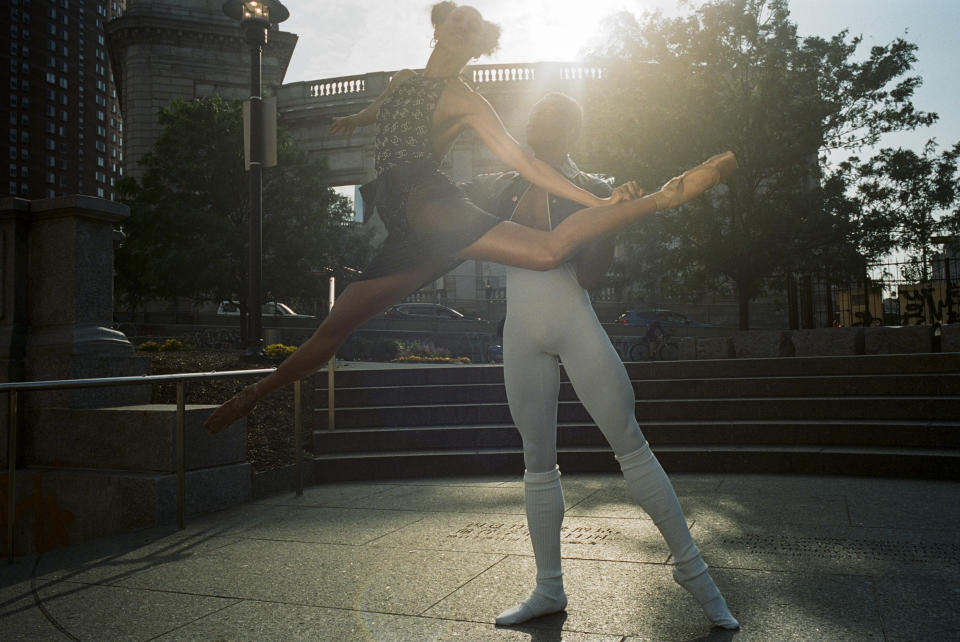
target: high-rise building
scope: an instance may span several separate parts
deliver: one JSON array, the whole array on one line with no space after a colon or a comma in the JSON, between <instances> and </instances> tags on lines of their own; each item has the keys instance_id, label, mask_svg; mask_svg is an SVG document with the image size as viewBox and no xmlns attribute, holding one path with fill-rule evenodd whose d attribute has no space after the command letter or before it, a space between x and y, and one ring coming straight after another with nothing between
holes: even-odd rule
<instances>
[{"instance_id":1,"label":"high-rise building","mask_svg":"<svg viewBox=\"0 0 960 642\"><path fill-rule=\"evenodd\" d=\"M105 31L106 23L123 12L125 0L3 0L3 11L8 17L8 28L2 30L4 42L0 47L2 84L9 88L8 99L0 104L0 117L9 124L7 195L35 199L70 194L83 194L113 199L123 160L123 127L108 58Z\"/></svg>"}]
</instances>

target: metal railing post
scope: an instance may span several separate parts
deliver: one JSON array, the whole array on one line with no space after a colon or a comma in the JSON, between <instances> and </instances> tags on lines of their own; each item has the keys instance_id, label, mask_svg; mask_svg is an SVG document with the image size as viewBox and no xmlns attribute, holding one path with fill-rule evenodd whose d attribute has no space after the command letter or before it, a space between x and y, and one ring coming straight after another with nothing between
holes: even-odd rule
<instances>
[{"instance_id":1,"label":"metal railing post","mask_svg":"<svg viewBox=\"0 0 960 642\"><path fill-rule=\"evenodd\" d=\"M335 430L335 381L336 351L329 360L328 367L328 430L332 431ZM328 298L329 304L328 313L331 312L335 302L335 277L329 277L329 287Z\"/></svg>"},{"instance_id":2,"label":"metal railing post","mask_svg":"<svg viewBox=\"0 0 960 642\"><path fill-rule=\"evenodd\" d=\"M184 384L181 380L176 385L176 402L177 406L176 417L176 448L177 470L177 524L179 530L184 528L185 471L184 444L184 421L185 405Z\"/></svg>"},{"instance_id":3,"label":"metal railing post","mask_svg":"<svg viewBox=\"0 0 960 642\"><path fill-rule=\"evenodd\" d=\"M8 563L12 564L14 560L14 528L16 485L15 475L17 451L17 391L14 389L9 391L8 400L9 410L8 441L8 468L7 527Z\"/></svg>"},{"instance_id":4,"label":"metal railing post","mask_svg":"<svg viewBox=\"0 0 960 642\"><path fill-rule=\"evenodd\" d=\"M301 403L302 397L302 380L297 379L294 384L294 433L296 488L296 496L302 496L303 492L303 465L302 442L302 407Z\"/></svg>"}]
</instances>

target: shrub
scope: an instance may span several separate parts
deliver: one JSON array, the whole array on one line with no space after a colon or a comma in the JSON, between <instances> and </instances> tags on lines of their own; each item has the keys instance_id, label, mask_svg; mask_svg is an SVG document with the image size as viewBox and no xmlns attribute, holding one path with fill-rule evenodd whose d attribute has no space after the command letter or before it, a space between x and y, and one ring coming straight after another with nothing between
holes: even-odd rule
<instances>
[{"instance_id":1,"label":"shrub","mask_svg":"<svg viewBox=\"0 0 960 642\"><path fill-rule=\"evenodd\" d=\"M287 357L297 350L297 346L290 346L277 343L279 344L271 344L265 347L264 352L269 358L280 359Z\"/></svg>"},{"instance_id":2,"label":"shrub","mask_svg":"<svg viewBox=\"0 0 960 642\"><path fill-rule=\"evenodd\" d=\"M174 351L189 350L193 347L178 339L170 338L157 348L161 351Z\"/></svg>"},{"instance_id":3,"label":"shrub","mask_svg":"<svg viewBox=\"0 0 960 642\"><path fill-rule=\"evenodd\" d=\"M160 349L160 345L154 341L147 341L140 344L137 348L138 350L146 352L156 352Z\"/></svg>"}]
</instances>

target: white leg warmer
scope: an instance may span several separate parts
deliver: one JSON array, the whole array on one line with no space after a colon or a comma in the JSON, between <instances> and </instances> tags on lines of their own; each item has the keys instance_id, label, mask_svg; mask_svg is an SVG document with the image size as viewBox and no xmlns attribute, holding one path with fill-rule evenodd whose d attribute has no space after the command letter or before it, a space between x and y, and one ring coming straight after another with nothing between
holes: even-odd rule
<instances>
[{"instance_id":1,"label":"white leg warmer","mask_svg":"<svg viewBox=\"0 0 960 642\"><path fill-rule=\"evenodd\" d=\"M617 458L632 497L651 518L662 534L676 562L673 572L674 579L697 599L713 625L735 630L740 625L730 612L720 592L707 570L707 566L693 541L672 485L649 446L645 444L641 449Z\"/></svg>"},{"instance_id":2,"label":"white leg warmer","mask_svg":"<svg viewBox=\"0 0 960 642\"><path fill-rule=\"evenodd\" d=\"M564 610L567 604L567 599L563 589L560 543L560 531L564 514L564 504L559 471L556 467L550 471L542 473L524 473L525 502L528 526L537 566L537 584L529 598L523 602L501 613L496 619L498 625L518 624L534 618Z\"/></svg>"}]
</instances>

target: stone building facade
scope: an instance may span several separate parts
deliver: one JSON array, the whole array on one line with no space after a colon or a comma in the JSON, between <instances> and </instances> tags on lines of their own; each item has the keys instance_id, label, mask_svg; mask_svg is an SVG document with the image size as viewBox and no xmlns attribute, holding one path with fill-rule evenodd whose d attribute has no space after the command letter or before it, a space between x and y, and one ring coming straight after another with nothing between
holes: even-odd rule
<instances>
[{"instance_id":1,"label":"stone building facade","mask_svg":"<svg viewBox=\"0 0 960 642\"><path fill-rule=\"evenodd\" d=\"M126 131L124 172L135 177L140 177L139 159L151 149L160 132L157 115L160 109L177 97L186 100L215 95L231 98L249 97L250 77L250 55L238 23L223 14L223 0L127 0L127 11L107 25L109 52ZM263 54L262 73L264 93L278 93L297 40L296 35L272 28Z\"/></svg>"}]
</instances>

